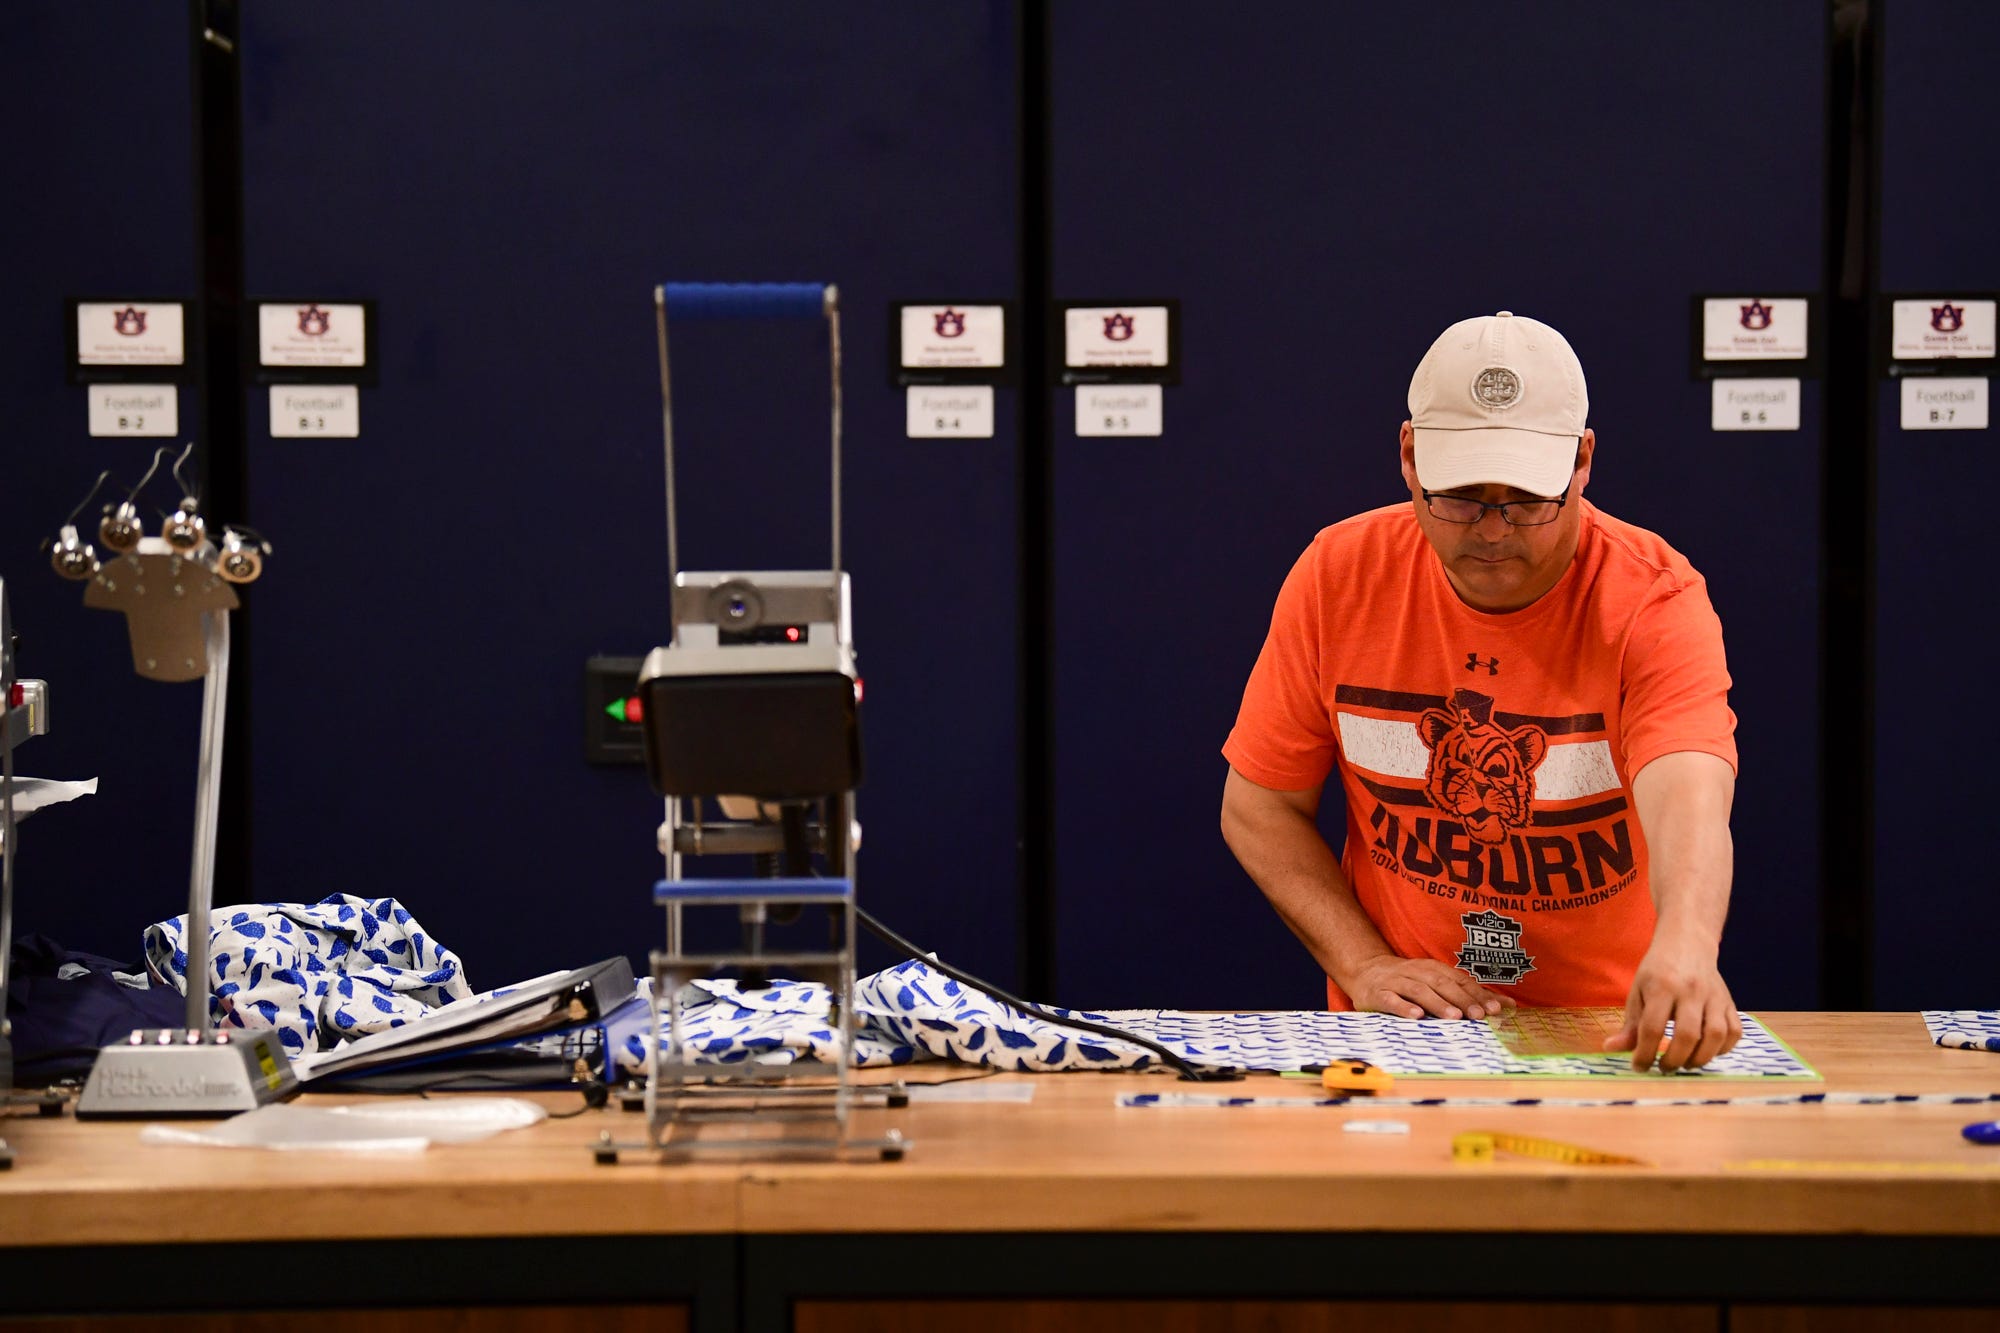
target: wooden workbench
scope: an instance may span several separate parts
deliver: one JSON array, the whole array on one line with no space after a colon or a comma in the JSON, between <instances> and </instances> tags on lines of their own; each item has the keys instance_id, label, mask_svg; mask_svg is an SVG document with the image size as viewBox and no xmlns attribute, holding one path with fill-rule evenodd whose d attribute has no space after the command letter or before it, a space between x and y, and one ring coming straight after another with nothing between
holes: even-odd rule
<instances>
[{"instance_id":1,"label":"wooden workbench","mask_svg":"<svg viewBox=\"0 0 2000 1333\"><path fill-rule=\"evenodd\" d=\"M1164 1075L1069 1074L1032 1078L1033 1103L928 1103L859 1113L859 1134L900 1126L914 1146L903 1162L594 1163L590 1149L602 1131L637 1138L638 1117L611 1108L409 1158L146 1147L135 1123L13 1118L5 1126L19 1163L0 1177L0 1312L141 1308L159 1292L135 1275L121 1294L100 1281L83 1302L61 1285L79 1271L143 1274L200 1244L237 1256L396 1255L413 1276L378 1290L376 1303L594 1298L682 1302L700 1328L756 1323L798 1297L891 1296L1453 1297L1738 1301L1844 1299L2000 1306L2000 1150L1966 1143L1963 1124L2000 1117L2000 1105L1587 1108L1116 1109L1115 1092L1190 1090ZM2000 1093L2000 1054L1936 1049L1914 1013L1763 1016L1825 1079L1825 1091ZM1637 1157L1647 1165L1572 1167L1524 1159L1473 1167L1450 1160L1451 1135L1472 1128L1536 1134ZM1638 1084L1408 1080L1396 1091L1425 1095L1648 1096L1692 1091L1687 1079ZM1309 1096L1313 1084L1255 1075L1248 1082L1196 1090ZM1816 1087L1704 1082L1703 1095L1748 1096ZM1343 1133L1354 1118L1405 1120L1408 1135ZM623 1264L656 1270L646 1282L604 1276ZM950 1066L914 1066L912 1081L964 1072ZM1476 1265L1441 1259L1475 1240ZM473 1277L455 1285L440 1274L468 1263ZM535 1280L581 1266L591 1279ZM547 1095L551 1108L574 1108L577 1097Z\"/></svg>"}]
</instances>

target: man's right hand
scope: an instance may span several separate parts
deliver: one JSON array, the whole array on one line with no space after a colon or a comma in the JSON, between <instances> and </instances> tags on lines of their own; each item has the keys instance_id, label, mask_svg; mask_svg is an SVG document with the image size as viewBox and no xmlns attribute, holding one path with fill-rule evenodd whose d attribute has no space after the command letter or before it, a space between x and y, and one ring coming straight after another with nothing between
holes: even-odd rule
<instances>
[{"instance_id":1,"label":"man's right hand","mask_svg":"<svg viewBox=\"0 0 2000 1333\"><path fill-rule=\"evenodd\" d=\"M1432 959L1411 959L1385 954L1371 958L1336 981L1356 1008L1416 1019L1429 1015L1451 1019L1487 1017L1515 1007L1515 1001L1478 985L1461 971Z\"/></svg>"}]
</instances>

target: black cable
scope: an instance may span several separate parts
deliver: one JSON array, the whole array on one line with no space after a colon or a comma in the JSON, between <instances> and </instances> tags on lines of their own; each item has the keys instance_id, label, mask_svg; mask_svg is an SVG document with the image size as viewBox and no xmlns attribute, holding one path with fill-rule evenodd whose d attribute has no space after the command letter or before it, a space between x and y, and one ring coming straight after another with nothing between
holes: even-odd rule
<instances>
[{"instance_id":1,"label":"black cable","mask_svg":"<svg viewBox=\"0 0 2000 1333\"><path fill-rule=\"evenodd\" d=\"M988 1079L1009 1071L996 1066L979 1068L972 1072L935 1079L916 1080L898 1076L894 1083L875 1082L849 1084L854 1093L888 1092L899 1084L906 1089L933 1087L961 1082ZM812 1077L788 1076L783 1081L788 1088L835 1089L839 1083L838 1075ZM922 1067L916 1066L897 1066L897 1068ZM869 1067L871 1072L882 1067Z\"/></svg>"},{"instance_id":2,"label":"black cable","mask_svg":"<svg viewBox=\"0 0 2000 1333\"><path fill-rule=\"evenodd\" d=\"M574 1118L593 1110L600 1109L607 1105L609 1100L609 1090L606 1084L594 1078L584 1082L581 1091L586 1103L582 1106L565 1112L548 1112L547 1118L552 1120Z\"/></svg>"},{"instance_id":3,"label":"black cable","mask_svg":"<svg viewBox=\"0 0 2000 1333\"><path fill-rule=\"evenodd\" d=\"M1155 1053L1185 1081L1239 1081L1243 1075L1234 1071L1199 1067L1164 1046L1121 1029L1072 1017L1064 1017L1007 993L988 983L949 965L897 934L856 905L855 912L864 927L894 948L950 977L1009 1005L1027 1015L1060 1027L1101 1035L1132 1044Z\"/></svg>"}]
</instances>

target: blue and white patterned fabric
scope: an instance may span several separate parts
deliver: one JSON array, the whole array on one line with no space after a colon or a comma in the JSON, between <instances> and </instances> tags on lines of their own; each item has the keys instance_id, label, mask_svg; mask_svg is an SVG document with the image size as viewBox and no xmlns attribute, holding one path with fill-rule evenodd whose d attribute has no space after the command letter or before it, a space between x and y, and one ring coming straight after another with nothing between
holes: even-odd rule
<instances>
[{"instance_id":1,"label":"blue and white patterned fabric","mask_svg":"<svg viewBox=\"0 0 2000 1333\"><path fill-rule=\"evenodd\" d=\"M802 1060L831 1061L837 1057L838 1034L831 1021L831 991L823 984L781 980L766 988L746 991L731 979L693 981L682 993L682 1057L689 1062L787 1064ZM857 1032L854 1064L862 1068L906 1064L919 1057L916 1048L864 1025ZM624 1037L616 1056L620 1066L639 1071L647 1065L654 1040L643 1028ZM665 1040L669 1029L663 1008L659 1031Z\"/></svg>"},{"instance_id":2,"label":"blue and white patterned fabric","mask_svg":"<svg viewBox=\"0 0 2000 1333\"><path fill-rule=\"evenodd\" d=\"M1014 1007L938 973L919 960L912 960L857 981L857 1013L872 1030L890 1034L931 1057L1014 1071L1105 1070L1150 1068L1160 1062L1157 1055L1137 1046L1030 1017ZM1233 1065L1225 1047L1192 1033L1161 1043L1199 1064ZM1142 1037L1155 1035L1126 1020L1135 1017L1051 1008L1051 1014L1130 1029Z\"/></svg>"},{"instance_id":3,"label":"blue and white patterned fabric","mask_svg":"<svg viewBox=\"0 0 2000 1333\"><path fill-rule=\"evenodd\" d=\"M210 1017L238 1028L275 1028L288 1053L305 1054L365 1033L402 1025L440 1006L471 996L459 958L425 934L418 922L393 899L332 895L315 905L269 904L223 907L210 913ZM186 914L148 927L144 936L146 957L153 973L185 995L187 989Z\"/></svg>"},{"instance_id":4,"label":"blue and white patterned fabric","mask_svg":"<svg viewBox=\"0 0 2000 1333\"><path fill-rule=\"evenodd\" d=\"M1410 1020L1386 1014L1310 1012L1227 1015L1161 1011L1115 1011L1105 1016L1111 1023L1178 1050L1204 1048L1218 1052L1207 1061L1247 1070L1280 1071L1361 1058L1401 1076L1545 1078L1585 1079L1651 1077L1634 1073L1625 1055L1521 1058L1509 1052L1497 1033L1483 1021L1434 1019ZM1679 1071L1681 1077L1814 1079L1817 1075L1752 1015L1740 1014L1744 1036L1734 1049L1697 1070Z\"/></svg>"},{"instance_id":5,"label":"blue and white patterned fabric","mask_svg":"<svg viewBox=\"0 0 2000 1333\"><path fill-rule=\"evenodd\" d=\"M1310 1012L1221 1015L1165 1010L1091 1012L1051 1009L1053 1013L1117 1027L1157 1042L1199 1065L1246 1070L1275 1071L1363 1058L1399 1075L1589 1078L1634 1077L1623 1056L1523 1059L1512 1056L1487 1024L1466 1020L1407 1020L1383 1014ZM857 1065L883 1065L935 1057L1015 1071L1113 1070L1154 1068L1159 1057L1139 1047L1039 1020L913 960L856 981ZM706 998L684 1009L684 1058L703 1063L776 1062L834 1054L826 988L783 981L764 991L742 994L729 982L697 982ZM1735 1050L1685 1077L1813 1079L1817 1075L1752 1016L1742 1015L1745 1037ZM617 1057L627 1069L644 1067L649 1041L634 1035Z\"/></svg>"},{"instance_id":6,"label":"blue and white patterned fabric","mask_svg":"<svg viewBox=\"0 0 2000 1333\"><path fill-rule=\"evenodd\" d=\"M1309 1109L1378 1110L1388 1108L1483 1108L1528 1107L1588 1108L1837 1105L1844 1106L1989 1105L2000 1101L2000 1094L1979 1092L1918 1094L1883 1092L1826 1092L1741 1096L1713 1095L1661 1097L1528 1097L1450 1096L1400 1097L1359 1094L1316 1097L1256 1096L1171 1092L1115 1093L1114 1104L1120 1108L1223 1109Z\"/></svg>"},{"instance_id":7,"label":"blue and white patterned fabric","mask_svg":"<svg viewBox=\"0 0 2000 1333\"><path fill-rule=\"evenodd\" d=\"M2000 1011L1970 1011L1922 1010L1923 1019L1936 1045L1944 1047L1994 1051L2000 1051Z\"/></svg>"},{"instance_id":8,"label":"blue and white patterned fabric","mask_svg":"<svg viewBox=\"0 0 2000 1333\"><path fill-rule=\"evenodd\" d=\"M1127 1043L1098 1038L1024 1015L1020 1011L913 960L856 981L856 1067L898 1065L924 1059L949 1059L1012 1071L1145 1068L1157 1063L1157 1056ZM745 992L728 980L695 981L683 995L683 1052L688 1062L781 1064L803 1059L829 1061L837 1057L837 1034L830 1025L831 991L819 984L780 980L767 989ZM653 1042L643 1033L627 1039L618 1055L621 1065L634 1070L644 1068ZM1212 1059L1205 1044L1183 1044L1192 1059ZM1055 1009L1050 1012L1102 1022L1105 1016Z\"/></svg>"}]
</instances>

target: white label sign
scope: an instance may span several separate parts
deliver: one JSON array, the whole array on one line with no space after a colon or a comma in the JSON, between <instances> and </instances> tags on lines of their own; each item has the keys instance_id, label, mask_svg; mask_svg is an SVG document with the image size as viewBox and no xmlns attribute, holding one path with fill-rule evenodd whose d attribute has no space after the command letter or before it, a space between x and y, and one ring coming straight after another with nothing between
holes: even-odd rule
<instances>
[{"instance_id":1,"label":"white label sign","mask_svg":"<svg viewBox=\"0 0 2000 1333\"><path fill-rule=\"evenodd\" d=\"M1938 300L1896 300L1892 306L1892 359L1903 360L1958 358L1992 358L1996 356L1996 302L1989 300L1957 301L1945 297Z\"/></svg>"},{"instance_id":2,"label":"white label sign","mask_svg":"<svg viewBox=\"0 0 2000 1333\"><path fill-rule=\"evenodd\" d=\"M948 305L944 306L903 306L901 318L900 364L906 369L999 369L1005 365L1005 308L997 305Z\"/></svg>"},{"instance_id":3,"label":"white label sign","mask_svg":"<svg viewBox=\"0 0 2000 1333\"><path fill-rule=\"evenodd\" d=\"M1984 378L1943 378L1910 376L1901 379L1901 427L1905 430L1982 430L1988 427L1988 380Z\"/></svg>"},{"instance_id":4,"label":"white label sign","mask_svg":"<svg viewBox=\"0 0 2000 1333\"><path fill-rule=\"evenodd\" d=\"M360 367L366 364L365 311L360 304L323 304L308 302L259 305L260 364L265 366L302 368L317 367Z\"/></svg>"},{"instance_id":5,"label":"white label sign","mask_svg":"<svg viewBox=\"0 0 2000 1333\"><path fill-rule=\"evenodd\" d=\"M1165 366L1169 363L1169 308L1157 307L1077 307L1065 311L1065 365L1069 367L1127 368Z\"/></svg>"},{"instance_id":6,"label":"white label sign","mask_svg":"<svg viewBox=\"0 0 2000 1333\"><path fill-rule=\"evenodd\" d=\"M1720 378L1712 381L1712 431L1795 431L1800 429L1800 381L1795 378L1767 378L1750 379Z\"/></svg>"},{"instance_id":7,"label":"white label sign","mask_svg":"<svg viewBox=\"0 0 2000 1333\"><path fill-rule=\"evenodd\" d=\"M174 385L98 384L89 388L89 434L94 437L133 436L172 436L178 434L177 389Z\"/></svg>"},{"instance_id":8,"label":"white label sign","mask_svg":"<svg viewBox=\"0 0 2000 1333\"><path fill-rule=\"evenodd\" d=\"M1785 360L1805 359L1808 355L1809 302L1804 298L1763 298L1747 296L1703 299L1703 358L1710 361Z\"/></svg>"},{"instance_id":9,"label":"white label sign","mask_svg":"<svg viewBox=\"0 0 2000 1333\"><path fill-rule=\"evenodd\" d=\"M994 434L994 394L991 386L913 386L906 390L906 433L909 438L991 438Z\"/></svg>"},{"instance_id":10,"label":"white label sign","mask_svg":"<svg viewBox=\"0 0 2000 1333\"><path fill-rule=\"evenodd\" d=\"M1126 385L1083 385L1076 388L1076 433L1080 436L1160 436L1163 432L1162 386L1148 384Z\"/></svg>"},{"instance_id":11,"label":"white label sign","mask_svg":"<svg viewBox=\"0 0 2000 1333\"><path fill-rule=\"evenodd\" d=\"M185 361L184 308L180 303L103 302L76 305L78 363L85 366L180 365Z\"/></svg>"},{"instance_id":12,"label":"white label sign","mask_svg":"<svg viewBox=\"0 0 2000 1333\"><path fill-rule=\"evenodd\" d=\"M278 385L270 387L270 434L276 438L319 437L357 438L359 434L358 409L358 390L356 386Z\"/></svg>"}]
</instances>

